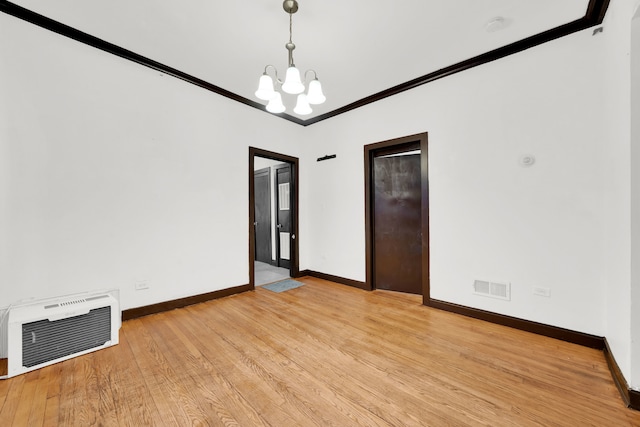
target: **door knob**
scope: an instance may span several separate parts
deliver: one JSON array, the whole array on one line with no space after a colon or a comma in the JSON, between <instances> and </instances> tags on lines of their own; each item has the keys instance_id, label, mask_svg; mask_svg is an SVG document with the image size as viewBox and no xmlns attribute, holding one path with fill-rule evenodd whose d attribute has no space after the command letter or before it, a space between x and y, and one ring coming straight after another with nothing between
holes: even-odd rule
<instances>
[{"instance_id":1,"label":"door knob","mask_svg":"<svg viewBox=\"0 0 640 427\"><path fill-rule=\"evenodd\" d=\"M282 228L282 224L277 224L277 228L279 229Z\"/></svg>"}]
</instances>

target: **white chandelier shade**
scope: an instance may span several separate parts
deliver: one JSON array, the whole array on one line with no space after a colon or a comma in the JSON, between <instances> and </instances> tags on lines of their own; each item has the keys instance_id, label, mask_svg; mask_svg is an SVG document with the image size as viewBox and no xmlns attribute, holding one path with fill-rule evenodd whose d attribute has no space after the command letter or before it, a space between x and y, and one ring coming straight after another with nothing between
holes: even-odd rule
<instances>
[{"instance_id":1,"label":"white chandelier shade","mask_svg":"<svg viewBox=\"0 0 640 427\"><path fill-rule=\"evenodd\" d=\"M273 81L271 77L265 73L260 77L258 90L254 93L256 97L262 100L269 101L275 94Z\"/></svg>"},{"instance_id":2,"label":"white chandelier shade","mask_svg":"<svg viewBox=\"0 0 640 427\"><path fill-rule=\"evenodd\" d=\"M270 98L266 108L268 112L275 113L281 113L285 111L286 109L282 101L282 97L280 93L274 91L272 97Z\"/></svg>"},{"instance_id":3,"label":"white chandelier shade","mask_svg":"<svg viewBox=\"0 0 640 427\"><path fill-rule=\"evenodd\" d=\"M314 104L316 105L324 103L327 100L323 93L322 88L320 81L316 78L309 83L309 87L307 95L307 99L310 104Z\"/></svg>"},{"instance_id":4,"label":"white chandelier shade","mask_svg":"<svg viewBox=\"0 0 640 427\"><path fill-rule=\"evenodd\" d=\"M307 95L303 93L302 93L298 95L297 100L296 106L293 111L297 114L302 115L306 115L311 114L312 110L309 104Z\"/></svg>"},{"instance_id":5,"label":"white chandelier shade","mask_svg":"<svg viewBox=\"0 0 640 427\"><path fill-rule=\"evenodd\" d=\"M305 89L305 87L302 83L299 70L294 66L289 66L286 72L286 76L285 81L282 85L282 90L287 93L292 94L298 94L302 93Z\"/></svg>"},{"instance_id":6,"label":"white chandelier shade","mask_svg":"<svg viewBox=\"0 0 640 427\"><path fill-rule=\"evenodd\" d=\"M295 45L292 41L292 16L298 9L298 4L297 0L284 0L283 5L285 12L289 13L290 19L290 36L289 41L285 46L289 53L288 65L284 82L279 79L277 69L271 65L266 65L263 75L259 78L258 88L255 93L256 97L261 100L268 101L266 109L272 113L281 113L287 110L283 102L281 93L276 90L276 84L280 84L280 89L287 94L298 95L296 106L293 111L299 115L307 115L313 113L310 104L317 105L324 103L326 98L323 93L321 84L317 77L317 73L313 70L307 70L304 74L305 80L307 73L312 72L315 78L310 81L307 89L301 77L301 73L295 65L293 59L293 52ZM273 68L275 75L275 81L268 73L268 68Z\"/></svg>"}]
</instances>

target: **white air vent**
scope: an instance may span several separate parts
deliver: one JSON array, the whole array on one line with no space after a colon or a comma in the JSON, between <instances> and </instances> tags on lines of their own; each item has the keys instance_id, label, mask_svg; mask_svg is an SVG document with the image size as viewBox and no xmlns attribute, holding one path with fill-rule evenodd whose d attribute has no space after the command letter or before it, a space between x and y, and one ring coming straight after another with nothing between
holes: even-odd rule
<instances>
[{"instance_id":1,"label":"white air vent","mask_svg":"<svg viewBox=\"0 0 640 427\"><path fill-rule=\"evenodd\" d=\"M474 290L474 294L496 298L506 300L510 300L510 283L499 283L479 280L475 280L473 286Z\"/></svg>"}]
</instances>

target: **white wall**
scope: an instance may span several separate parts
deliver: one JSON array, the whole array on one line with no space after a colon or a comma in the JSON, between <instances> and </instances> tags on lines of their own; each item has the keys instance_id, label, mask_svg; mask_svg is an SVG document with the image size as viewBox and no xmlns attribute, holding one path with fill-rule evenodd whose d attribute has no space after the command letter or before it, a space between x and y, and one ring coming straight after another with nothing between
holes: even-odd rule
<instances>
[{"instance_id":1,"label":"white wall","mask_svg":"<svg viewBox=\"0 0 640 427\"><path fill-rule=\"evenodd\" d=\"M631 197L631 216L633 220L631 226L632 234L632 273L630 307L631 343L631 365L630 384L632 388L640 391L640 267L640 5L640 1L636 1L636 12L631 25L630 69L631 101L630 115L631 127L631 160L632 164L631 175L632 180L631 185L632 192Z\"/></svg>"},{"instance_id":2,"label":"white wall","mask_svg":"<svg viewBox=\"0 0 640 427\"><path fill-rule=\"evenodd\" d=\"M625 2L614 1L610 5L605 21L603 37L607 44L607 48L603 61L606 67L605 80L606 89L605 107L607 126L607 132L604 142L606 147L602 161L605 171L604 177L605 189L603 201L605 219L603 252L604 260L605 283L607 291L604 301L605 307L605 334L618 364L628 380L630 373L630 307L629 303L631 272L631 206L630 202L631 186L631 170L629 136L629 17Z\"/></svg>"},{"instance_id":3,"label":"white wall","mask_svg":"<svg viewBox=\"0 0 640 427\"><path fill-rule=\"evenodd\" d=\"M314 197L309 202L312 246L308 247L310 269L358 280L365 280L363 145L426 131L429 135L431 294L433 298L603 336L603 216L602 212L604 135L603 37L592 37L588 30L420 87L312 126L311 158L337 153L337 159L311 165L309 191ZM472 295L473 279L512 282L512 302L508 302ZM518 161L522 154L533 154L538 162L531 168L520 167ZM533 285L551 288L551 298L533 296Z\"/></svg>"},{"instance_id":4,"label":"white wall","mask_svg":"<svg viewBox=\"0 0 640 427\"><path fill-rule=\"evenodd\" d=\"M303 128L175 79L54 34L3 14L0 18L0 167L0 232L0 285L0 308L23 298L53 296L94 289L119 288L123 309L150 304L248 283L248 149L250 145L299 157L303 146L297 143ZM150 290L134 291L135 281L148 281Z\"/></svg>"},{"instance_id":5,"label":"white wall","mask_svg":"<svg viewBox=\"0 0 640 427\"><path fill-rule=\"evenodd\" d=\"M605 38L607 45L604 61L606 65L605 81L606 87L605 109L607 113L607 134L605 140L606 152L602 160L605 170L605 183L604 206L605 221L604 236L605 283L608 287L605 302L605 334L618 364L631 387L636 389L640 388L640 327L640 313L634 309L640 302L640 152L638 143L639 130L637 101L632 102L638 95L640 68L637 61L640 56L640 32L636 20L631 30L631 18L640 1L636 0L618 0L611 3L605 22Z\"/></svg>"}]
</instances>

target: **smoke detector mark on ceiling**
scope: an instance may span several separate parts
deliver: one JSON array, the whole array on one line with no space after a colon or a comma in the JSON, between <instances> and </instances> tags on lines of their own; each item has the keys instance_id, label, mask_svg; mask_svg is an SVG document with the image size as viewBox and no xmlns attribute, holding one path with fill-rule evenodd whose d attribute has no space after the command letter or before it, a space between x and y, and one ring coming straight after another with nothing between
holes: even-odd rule
<instances>
[{"instance_id":1,"label":"smoke detector mark on ceiling","mask_svg":"<svg viewBox=\"0 0 640 427\"><path fill-rule=\"evenodd\" d=\"M510 20L507 19L501 16L498 16L491 19L486 23L485 28L487 32L494 32L499 31L505 28L510 24Z\"/></svg>"}]
</instances>

